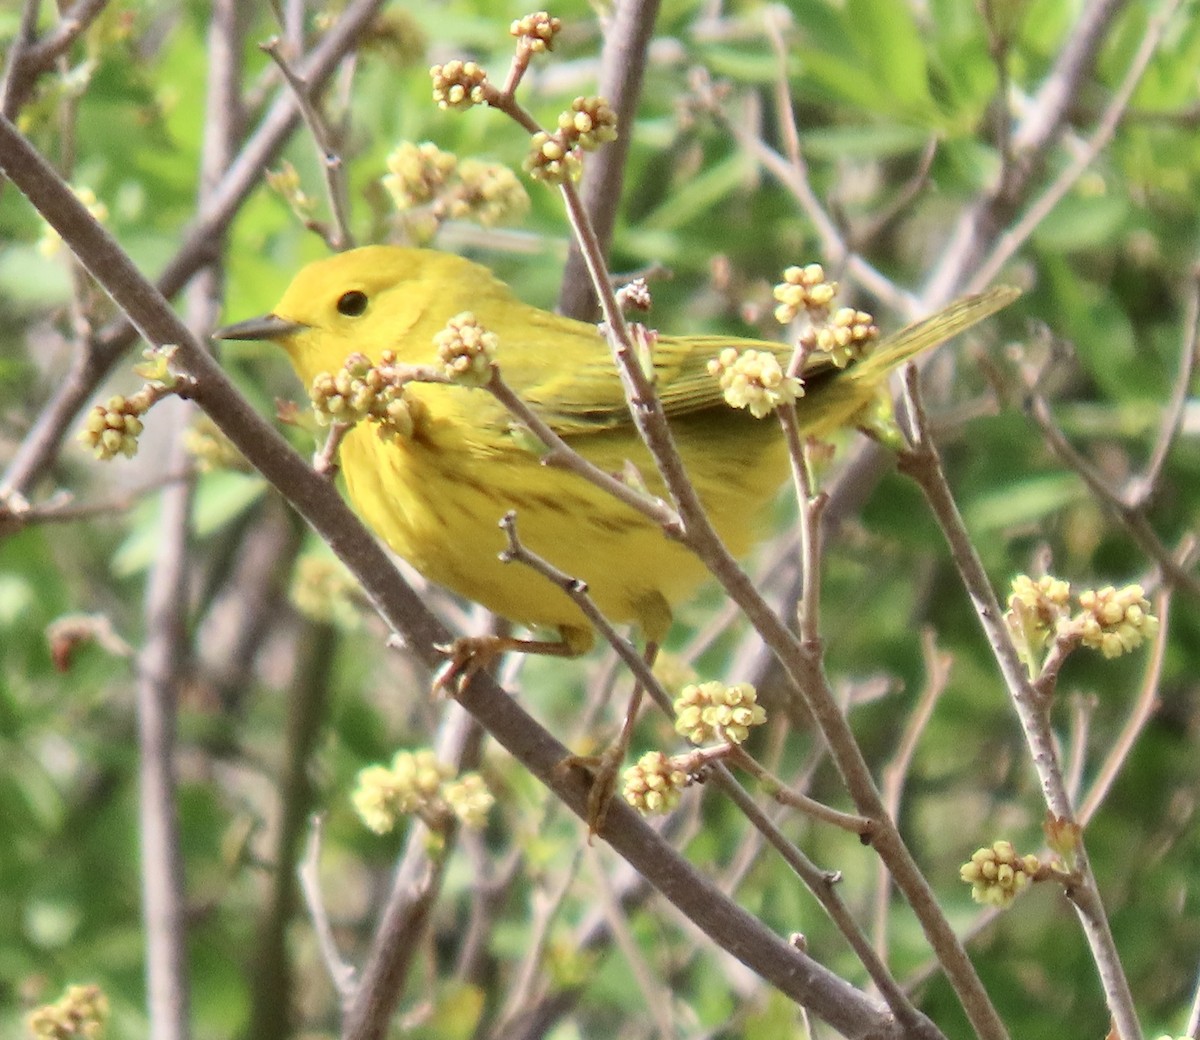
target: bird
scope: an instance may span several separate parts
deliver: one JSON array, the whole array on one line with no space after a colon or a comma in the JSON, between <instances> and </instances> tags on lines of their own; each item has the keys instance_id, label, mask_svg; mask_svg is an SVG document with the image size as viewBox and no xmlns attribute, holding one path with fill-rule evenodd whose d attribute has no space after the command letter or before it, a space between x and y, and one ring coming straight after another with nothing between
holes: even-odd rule
<instances>
[{"instance_id":1,"label":"bird","mask_svg":"<svg viewBox=\"0 0 1200 1040\"><path fill-rule=\"evenodd\" d=\"M575 657L593 645L594 627L568 592L532 569L503 562L508 537L497 524L508 514L515 515L524 545L566 574L583 581L594 605L613 623L635 623L648 643L661 644L676 609L708 576L701 561L658 523L566 467L551 465L501 401L483 388L451 382L412 382L405 386L412 426L401 436L384 437L366 421L353 426L340 444L339 462L349 500L370 529L426 578L523 627L558 638L487 637L459 643L459 662L451 671L461 676L463 659L486 659L508 648ZM495 337L494 363L507 386L569 446L602 470L629 480L654 497L668 494L635 427L603 329L526 304L487 268L452 252L375 244L336 254L303 266L270 313L217 329L218 340L267 340L282 347L305 386L340 369L353 353L377 364L385 357L410 366L435 362L434 338L464 314ZM762 534L764 516L789 473L788 451L778 423L730 406L716 372L723 352L759 351L785 365L794 351L791 345L729 336L661 334L652 340L653 382L687 472L718 533L734 556L744 556ZM801 433L821 438L854 422L875 399L893 369L921 351L943 342L1011 302L1018 290L1002 286L957 302L877 344L857 361L816 349L806 357L796 413Z\"/></svg>"}]
</instances>

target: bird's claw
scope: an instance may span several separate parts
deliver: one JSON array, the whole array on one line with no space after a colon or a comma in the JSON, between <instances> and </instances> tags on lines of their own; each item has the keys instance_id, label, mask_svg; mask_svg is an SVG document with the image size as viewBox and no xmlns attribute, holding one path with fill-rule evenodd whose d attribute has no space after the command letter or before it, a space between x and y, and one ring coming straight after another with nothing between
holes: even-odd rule
<instances>
[{"instance_id":1,"label":"bird's claw","mask_svg":"<svg viewBox=\"0 0 1200 1040\"><path fill-rule=\"evenodd\" d=\"M561 771L578 770L588 774L590 781L587 800L588 841L603 828L616 791L617 779L626 749L618 742L611 745L600 755L587 756L571 755L561 761L556 768Z\"/></svg>"},{"instance_id":2,"label":"bird's claw","mask_svg":"<svg viewBox=\"0 0 1200 1040\"><path fill-rule=\"evenodd\" d=\"M447 660L435 671L432 686L432 696L437 697L442 695L457 696L464 692L477 672L487 668L505 648L495 636L469 636L457 638L450 643L435 645L435 649L446 656Z\"/></svg>"}]
</instances>

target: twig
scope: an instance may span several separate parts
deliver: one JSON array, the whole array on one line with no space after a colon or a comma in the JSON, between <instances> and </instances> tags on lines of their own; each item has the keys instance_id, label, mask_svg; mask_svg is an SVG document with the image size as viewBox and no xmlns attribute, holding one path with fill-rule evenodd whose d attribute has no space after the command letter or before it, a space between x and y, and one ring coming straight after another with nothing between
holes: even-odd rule
<instances>
[{"instance_id":1,"label":"twig","mask_svg":"<svg viewBox=\"0 0 1200 1040\"><path fill-rule=\"evenodd\" d=\"M500 557L506 562L516 562L528 567L541 575L565 592L580 609L606 642L613 648L633 674L635 678L669 717L673 715L672 699L653 673L651 666L629 640L623 638L590 597L586 583L564 572L524 546L517 535L517 513L510 511L499 521L508 541L508 545Z\"/></svg>"},{"instance_id":2,"label":"twig","mask_svg":"<svg viewBox=\"0 0 1200 1040\"><path fill-rule=\"evenodd\" d=\"M324 823L324 814L316 813L310 817L309 829L304 854L297 871L303 896L325 966L343 1009L347 1009L357 988L355 968L342 959L325 906L321 887L319 867Z\"/></svg>"},{"instance_id":3,"label":"twig","mask_svg":"<svg viewBox=\"0 0 1200 1040\"><path fill-rule=\"evenodd\" d=\"M286 1035L295 1001L293 975L287 936L295 911L297 878L310 888L304 892L316 929L318 942L335 988L344 1005L346 988L352 986L353 978L340 963L320 895L319 864L322 819L317 816L309 817L315 799L313 758L326 725L339 635L334 625L313 622L298 641L287 703L287 717L282 766L277 784L279 822L275 829L272 857L273 870L258 924L254 952L250 962L250 1010L245 1035L260 1039ZM309 832L306 853L301 852L307 819Z\"/></svg>"},{"instance_id":4,"label":"twig","mask_svg":"<svg viewBox=\"0 0 1200 1040\"><path fill-rule=\"evenodd\" d=\"M0 500L0 538L33 525L77 522L128 512L147 496L171 485L195 479L195 466L189 463L183 470L163 474L137 487L115 497L92 502L78 502L70 492L61 491L37 506Z\"/></svg>"},{"instance_id":5,"label":"twig","mask_svg":"<svg viewBox=\"0 0 1200 1040\"><path fill-rule=\"evenodd\" d=\"M1145 726L1159 705L1159 686L1166 649L1172 599L1169 589L1161 589L1156 596L1154 612L1159 617L1159 629L1149 654L1144 675L1130 715L1096 775L1078 812L1079 823L1085 827L1102 804Z\"/></svg>"},{"instance_id":6,"label":"twig","mask_svg":"<svg viewBox=\"0 0 1200 1040\"><path fill-rule=\"evenodd\" d=\"M1070 822L1075 819L1058 759L1044 696L1036 692L1004 623L1001 608L944 477L938 452L930 439L916 369L908 367L905 383L914 435L912 448L900 457L900 470L917 481L946 539L961 580L971 600L1011 696L1038 776L1046 805L1054 815ZM1141 1040L1140 1025L1081 836L1075 854L1080 883L1066 892L1075 905L1120 1036L1125 1040Z\"/></svg>"},{"instance_id":7,"label":"twig","mask_svg":"<svg viewBox=\"0 0 1200 1040\"><path fill-rule=\"evenodd\" d=\"M1132 507L1120 493L1112 488L1094 465L1073 447L1055 423L1046 400L1035 392L1025 400L1025 410L1040 430L1048 446L1062 462L1077 473L1100 502L1113 514L1136 544L1162 569L1166 581L1200 598L1200 580L1179 565L1154 531L1141 508Z\"/></svg>"},{"instance_id":8,"label":"twig","mask_svg":"<svg viewBox=\"0 0 1200 1040\"><path fill-rule=\"evenodd\" d=\"M197 271L217 257L226 228L300 121L297 102L290 88L282 90L254 133L208 197L201 203L197 217L184 234L184 242L157 279L157 291L168 298L178 293ZM124 314L96 333L94 352L73 359L72 366L14 454L0 482L0 498L6 492L24 494L36 479L47 471L60 450L63 438L88 400L135 339L138 334ZM315 91L325 83L387 0L352 0L300 67L300 72Z\"/></svg>"},{"instance_id":9,"label":"twig","mask_svg":"<svg viewBox=\"0 0 1200 1040\"><path fill-rule=\"evenodd\" d=\"M334 145L331 133L323 115L314 101L312 89L303 77L295 72L281 51L282 41L279 37L273 37L259 46L275 62L288 85L294 93L302 115L317 148L324 176L327 197L333 219L333 228L313 224L311 228L322 235L331 250L337 252L354 247L354 239L349 227L347 182L344 164Z\"/></svg>"},{"instance_id":10,"label":"twig","mask_svg":"<svg viewBox=\"0 0 1200 1040\"><path fill-rule=\"evenodd\" d=\"M394 876L390 893L372 939L370 952L360 974L359 983L343 1023L342 1040L382 1040L389 1032L389 1022L402 993L411 965L425 935L455 841L456 824L441 833L441 842L430 844L427 826L415 818L406 840L406 846ZM472 716L450 703L441 725L435 749L440 760L452 764L458 772L478 765L482 743L482 731Z\"/></svg>"},{"instance_id":11,"label":"twig","mask_svg":"<svg viewBox=\"0 0 1200 1040\"><path fill-rule=\"evenodd\" d=\"M890 817L897 820L904 786L917 745L948 682L953 658L948 654L938 652L934 630L925 627L921 634L922 655L925 667L925 683L917 702L908 718L892 760L884 767L882 775L882 798ZM885 864L881 862L876 877L873 933L876 952L886 963L888 948L888 925L891 888L891 880Z\"/></svg>"},{"instance_id":12,"label":"twig","mask_svg":"<svg viewBox=\"0 0 1200 1040\"><path fill-rule=\"evenodd\" d=\"M524 1015L533 995L534 984L541 969L551 926L576 880L581 864L584 850L593 847L585 842L577 845L556 885L551 888L535 887L530 898L532 917L526 927L523 943L523 955L514 979L508 990L503 1009L497 1018L496 1034L504 1035L508 1027Z\"/></svg>"},{"instance_id":13,"label":"twig","mask_svg":"<svg viewBox=\"0 0 1200 1040\"><path fill-rule=\"evenodd\" d=\"M148 581L144 611L147 639L138 658L137 704L139 760L139 825L147 974L147 1006L151 1033L163 1040L186 1040L191 1035L189 975L187 965L183 859L176 803L175 726L183 654L191 485L186 483L172 486L163 496L158 555ZM173 452L178 462L179 441Z\"/></svg>"},{"instance_id":14,"label":"twig","mask_svg":"<svg viewBox=\"0 0 1200 1040\"><path fill-rule=\"evenodd\" d=\"M901 289L857 253L850 249L836 224L826 211L811 185L804 167L797 169L737 120L729 117L713 98L706 101L714 115L741 146L796 199L802 210L813 224L821 243L821 251L832 266L842 269L876 299L909 318L917 317L921 309L917 298Z\"/></svg>"},{"instance_id":15,"label":"twig","mask_svg":"<svg viewBox=\"0 0 1200 1040\"><path fill-rule=\"evenodd\" d=\"M1065 783L1068 797L1072 804L1078 804L1082 783L1083 773L1087 759L1087 753L1091 724L1097 703L1095 695L1077 694L1070 698L1071 717L1070 734L1067 746L1065 773ZM1085 824L1081 816L1081 826Z\"/></svg>"},{"instance_id":16,"label":"twig","mask_svg":"<svg viewBox=\"0 0 1200 1040\"><path fill-rule=\"evenodd\" d=\"M864 817L835 810L819 801L792 789L755 759L740 744L731 743L721 747L719 757L751 774L760 784L768 795L779 804L795 809L815 820L828 824L856 835L865 844L869 844L875 827L874 822Z\"/></svg>"},{"instance_id":17,"label":"twig","mask_svg":"<svg viewBox=\"0 0 1200 1040\"><path fill-rule=\"evenodd\" d=\"M39 41L35 34L39 0L26 0L15 39L7 59L3 83L0 87L0 110L6 118L13 119L25 103L39 76L50 69L56 61L104 10L109 0L79 0L62 13L53 30Z\"/></svg>"},{"instance_id":18,"label":"twig","mask_svg":"<svg viewBox=\"0 0 1200 1040\"><path fill-rule=\"evenodd\" d=\"M331 478L336 475L338 468L337 460L340 447L345 438L354 427L355 423L349 422L335 421L330 424L327 436L322 446L315 454L313 460L313 470L324 477Z\"/></svg>"},{"instance_id":19,"label":"twig","mask_svg":"<svg viewBox=\"0 0 1200 1040\"><path fill-rule=\"evenodd\" d=\"M0 117L0 163L9 177L59 232L76 255L152 343L178 343L178 362L197 379L196 399L250 462L281 490L349 568L385 619L430 669L442 662L434 647L450 637L397 572L388 557L336 493L237 392L166 302L10 122ZM900 1040L901 1030L875 1003L801 951L789 946L751 915L734 904L621 802L612 804L601 836L702 931L790 998L804 1004L849 1039ZM459 697L459 701L542 782L583 819L587 812L588 783L575 772L557 768L568 751L482 672ZM987 1037L1005 1036L1001 1027L985 1031Z\"/></svg>"},{"instance_id":20,"label":"twig","mask_svg":"<svg viewBox=\"0 0 1200 1040\"><path fill-rule=\"evenodd\" d=\"M609 931L625 959L645 1004L660 1040L675 1040L677 1029L670 1013L673 1003L671 990L664 980L658 979L645 960L632 933L600 858L600 851L593 846L586 845L593 885L599 890L599 906L605 917Z\"/></svg>"},{"instance_id":21,"label":"twig","mask_svg":"<svg viewBox=\"0 0 1200 1040\"><path fill-rule=\"evenodd\" d=\"M925 307L936 307L948 301L1005 225L1044 163L1047 154L1063 127L1112 24L1127 0L1094 0L1082 8L1076 24L1064 32L1064 42L1054 66L1022 120L1011 135L1012 161L1004 167L994 186L961 214L921 295Z\"/></svg>"},{"instance_id":22,"label":"twig","mask_svg":"<svg viewBox=\"0 0 1200 1040\"><path fill-rule=\"evenodd\" d=\"M1124 499L1133 508L1145 508L1156 496L1161 484L1165 463L1172 446L1179 434L1196 367L1200 332L1200 269L1192 268L1185 317L1186 323L1178 370L1169 403L1164 412L1151 456L1143 473L1125 489Z\"/></svg>"},{"instance_id":23,"label":"twig","mask_svg":"<svg viewBox=\"0 0 1200 1040\"><path fill-rule=\"evenodd\" d=\"M661 0L625 0L616 5L604 33L598 78L598 93L608 101L617 118L618 138L590 157L586 165L581 191L585 208L591 216L603 254L607 255L620 202L628 153L633 134L634 118L641 93L646 58ZM565 265L558 310L568 316L588 320L595 311L596 300L582 255L576 242L572 240Z\"/></svg>"},{"instance_id":24,"label":"twig","mask_svg":"<svg viewBox=\"0 0 1200 1040\"><path fill-rule=\"evenodd\" d=\"M1003 267L1037 229L1062 198L1066 195L1110 141L1127 110L1132 95L1161 41L1171 17L1179 6L1180 0L1165 0L1159 11L1149 20L1140 45L1131 60L1120 85L1088 141L1086 149L1073 157L1051 184L1026 210L1019 220L1001 234L967 283L967 291L977 291L987 287L999 274Z\"/></svg>"},{"instance_id":25,"label":"twig","mask_svg":"<svg viewBox=\"0 0 1200 1040\"><path fill-rule=\"evenodd\" d=\"M516 418L530 430L550 451L541 460L543 464L558 466L574 472L661 526L666 533L678 531L680 524L679 516L663 502L644 493L596 466L577 452L526 404L504 381L501 368L494 365L486 388Z\"/></svg>"},{"instance_id":26,"label":"twig","mask_svg":"<svg viewBox=\"0 0 1200 1040\"><path fill-rule=\"evenodd\" d=\"M785 862L807 886L857 956L873 983L905 1030L905 1037L926 1037L940 1035L937 1030L916 1008L892 976L886 964L878 955L839 893L840 873L820 869L795 844L788 840L743 787L733 777L725 766L718 762L713 767L712 778L753 826L757 834L777 851Z\"/></svg>"}]
</instances>

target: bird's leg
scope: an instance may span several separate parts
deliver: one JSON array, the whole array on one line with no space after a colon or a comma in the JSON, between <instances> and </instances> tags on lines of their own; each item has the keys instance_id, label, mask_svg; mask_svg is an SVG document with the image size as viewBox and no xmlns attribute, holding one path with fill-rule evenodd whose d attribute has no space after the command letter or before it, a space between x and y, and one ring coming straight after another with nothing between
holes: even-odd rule
<instances>
[{"instance_id":1,"label":"bird's leg","mask_svg":"<svg viewBox=\"0 0 1200 1040\"><path fill-rule=\"evenodd\" d=\"M602 828L616 790L616 781L630 744L644 695L644 688L640 681L636 681L627 707L621 729L616 740L597 756L571 756L562 763L563 767L585 768L591 775L592 781L587 800L587 819L589 830L589 838ZM660 645L655 641L648 641L643 655L647 666L653 666Z\"/></svg>"},{"instance_id":2,"label":"bird's leg","mask_svg":"<svg viewBox=\"0 0 1200 1040\"><path fill-rule=\"evenodd\" d=\"M593 638L590 631L563 628L560 640L536 640L497 635L459 637L451 643L435 647L448 658L435 672L432 687L433 695L462 692L477 672L488 667L501 655L509 651L569 658L584 654L590 646Z\"/></svg>"}]
</instances>

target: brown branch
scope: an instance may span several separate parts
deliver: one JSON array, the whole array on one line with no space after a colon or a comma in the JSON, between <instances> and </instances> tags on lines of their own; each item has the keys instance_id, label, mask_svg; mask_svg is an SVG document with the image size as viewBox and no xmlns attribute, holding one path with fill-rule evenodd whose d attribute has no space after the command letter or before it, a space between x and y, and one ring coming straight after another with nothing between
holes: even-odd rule
<instances>
[{"instance_id":1,"label":"brown branch","mask_svg":"<svg viewBox=\"0 0 1200 1040\"><path fill-rule=\"evenodd\" d=\"M327 198L333 219L332 228L323 228L323 237L331 250L336 252L354 247L354 240L349 225L348 186L344 164L333 143L333 135L324 117L312 96L312 89L305 79L296 73L281 51L282 42L279 37L274 37L259 46L277 65L285 81L294 93L305 123L315 143L322 168Z\"/></svg>"},{"instance_id":2,"label":"brown branch","mask_svg":"<svg viewBox=\"0 0 1200 1040\"><path fill-rule=\"evenodd\" d=\"M1125 763L1143 729L1159 706L1159 687L1166 650L1172 597L1169 589L1163 589L1156 595L1154 613L1159 617L1159 629L1149 655L1145 673L1130 715L1101 766L1078 812L1078 822L1085 827L1103 802Z\"/></svg>"},{"instance_id":3,"label":"brown branch","mask_svg":"<svg viewBox=\"0 0 1200 1040\"><path fill-rule=\"evenodd\" d=\"M929 436L928 421L920 395L918 372L910 366L906 373L906 389L914 437L912 448L900 457L900 470L918 483L944 535L962 583L970 599L1008 689L1026 740L1047 807L1054 815L1068 821L1075 820L1049 720L1046 696L1034 688L1003 620L1003 612L966 528L943 471L940 457ZM1121 1040L1141 1040L1142 1031L1081 835L1077 850L1078 885L1068 893L1074 901Z\"/></svg>"},{"instance_id":4,"label":"brown branch","mask_svg":"<svg viewBox=\"0 0 1200 1040\"><path fill-rule=\"evenodd\" d=\"M1180 0L1165 0L1158 12L1149 20L1140 45L1131 59L1121 83L1083 149L1074 156L1048 187L1026 210L1019 220L998 237L967 283L967 291L977 291L987 287L1000 273L1004 266L1033 234L1055 207L1079 180L1104 148L1109 144L1127 110L1133 94L1158 47Z\"/></svg>"},{"instance_id":5,"label":"brown branch","mask_svg":"<svg viewBox=\"0 0 1200 1040\"><path fill-rule=\"evenodd\" d=\"M431 845L426 825L414 819L392 883L391 890L372 939L371 948L343 1024L341 1040L381 1040L389 1034L389 1026L415 956L424 937L436 900L441 891L446 866L456 841L456 824L440 833L441 841ZM483 732L470 714L450 703L441 725L435 749L438 759L454 766L458 772L474 768L479 762Z\"/></svg>"},{"instance_id":6,"label":"brown branch","mask_svg":"<svg viewBox=\"0 0 1200 1040\"><path fill-rule=\"evenodd\" d=\"M921 635L922 653L925 666L925 684L915 706L909 715L893 758L883 769L883 800L891 819L897 819L904 787L916 748L938 702L948 683L952 658L949 654L939 653L932 628L924 628ZM874 923L875 950L886 963L888 945L887 940L891 885L885 864L881 863L876 881Z\"/></svg>"},{"instance_id":7,"label":"brown branch","mask_svg":"<svg viewBox=\"0 0 1200 1040\"><path fill-rule=\"evenodd\" d=\"M179 292L196 273L218 257L225 231L249 194L260 182L264 168L271 164L301 121L295 95L286 86L200 208L196 219L183 234L183 243L156 281L157 291L170 298ZM93 350L77 358L15 453L0 483L0 494L25 495L36 480L50 470L61 448L63 438L90 397L137 337L137 333L124 314L96 333ZM316 92L320 90L387 0L353 0L297 69Z\"/></svg>"},{"instance_id":8,"label":"brown branch","mask_svg":"<svg viewBox=\"0 0 1200 1040\"><path fill-rule=\"evenodd\" d=\"M185 651L184 616L187 600L187 555L192 487L186 483L172 486L162 496L159 551L148 582L145 607L146 642L139 655L137 693L142 897L146 947L148 1017L152 1034L165 1040L186 1040L191 1035L189 977L187 966L183 860L175 795L175 720Z\"/></svg>"},{"instance_id":9,"label":"brown branch","mask_svg":"<svg viewBox=\"0 0 1200 1040\"><path fill-rule=\"evenodd\" d=\"M617 117L618 137L587 159L581 190L584 208L591 216L602 255L608 255L621 198L626 163L633 134L634 120L642 86L647 54L661 0L623 0L612 8L610 20L604 31L598 79L598 94L607 100ZM597 300L578 241L573 239L569 247L558 304L559 311L568 316L587 321L594 317Z\"/></svg>"},{"instance_id":10,"label":"brown branch","mask_svg":"<svg viewBox=\"0 0 1200 1040\"><path fill-rule=\"evenodd\" d=\"M197 380L195 398L252 464L287 497L358 579L382 616L404 639L413 654L433 669L442 661L434 647L451 638L398 573L388 557L333 489L252 409L178 319L165 299L140 273L110 235L91 218L69 190L8 120L0 119L0 162L14 183L61 234L68 245L153 344L178 343L177 362ZM901 1030L889 1015L845 981L787 943L731 901L639 819L629 807L615 801L600 835L704 933L789 997L805 1005L848 1038L899 1040ZM487 730L582 819L587 819L588 783L575 772L558 768L568 751L484 674L477 675L458 698ZM909 890L911 876L921 877L910 856L910 867L896 872ZM1006 1035L998 1021L982 1035L997 1038Z\"/></svg>"},{"instance_id":11,"label":"brown branch","mask_svg":"<svg viewBox=\"0 0 1200 1040\"><path fill-rule=\"evenodd\" d=\"M35 35L38 0L28 0L24 6L21 21L9 55L3 83L0 87L0 112L12 120L27 101L37 79L52 67L57 60L104 10L109 0L79 0L62 13L53 30L40 40Z\"/></svg>"},{"instance_id":12,"label":"brown branch","mask_svg":"<svg viewBox=\"0 0 1200 1040\"><path fill-rule=\"evenodd\" d=\"M966 273L972 271L1004 227L1043 166L1051 148L1062 129L1112 25L1127 0L1095 0L1083 7L1075 25L1069 28L1055 64L1011 138L1012 160L1003 167L994 185L962 213L944 248L922 294L923 303L930 308L946 303L959 289Z\"/></svg>"}]
</instances>

